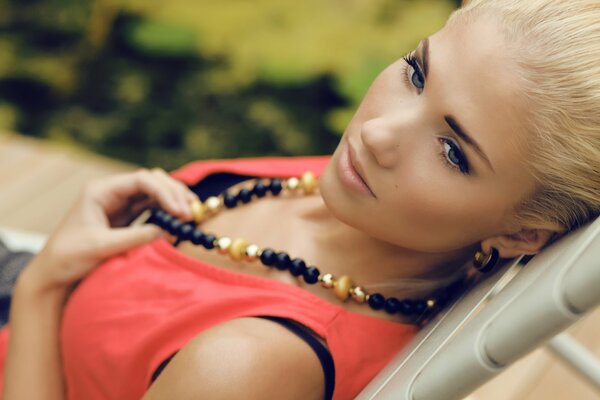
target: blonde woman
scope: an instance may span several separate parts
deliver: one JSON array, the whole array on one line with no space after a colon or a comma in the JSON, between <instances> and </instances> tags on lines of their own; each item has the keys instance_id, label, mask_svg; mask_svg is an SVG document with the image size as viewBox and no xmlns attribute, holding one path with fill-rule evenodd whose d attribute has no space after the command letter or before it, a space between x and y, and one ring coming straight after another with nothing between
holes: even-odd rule
<instances>
[{"instance_id":1,"label":"blonde woman","mask_svg":"<svg viewBox=\"0 0 600 400\"><path fill-rule=\"evenodd\" d=\"M496 259L536 253L553 239L598 216L600 208L600 3L596 0L473 0L452 15L445 28L422 41L412 53L389 66L376 78L331 157L276 158L192 163L169 175L159 170L141 171L91 183L60 228L22 274L16 286L10 318L10 338L6 327L0 334L4 371L4 399L174 399L353 398L444 302L465 275L473 257L478 270L492 270ZM142 208L154 207L150 225L123 228ZM172 234L161 238L157 224Z\"/></svg>"}]
</instances>

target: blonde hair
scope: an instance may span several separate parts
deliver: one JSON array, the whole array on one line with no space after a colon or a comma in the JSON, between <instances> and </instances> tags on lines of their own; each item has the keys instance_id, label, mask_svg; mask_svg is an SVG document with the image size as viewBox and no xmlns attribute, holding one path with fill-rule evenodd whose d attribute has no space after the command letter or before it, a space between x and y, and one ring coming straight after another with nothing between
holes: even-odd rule
<instances>
[{"instance_id":1,"label":"blonde hair","mask_svg":"<svg viewBox=\"0 0 600 400\"><path fill-rule=\"evenodd\" d=\"M482 15L489 16L499 23L507 42L516 49L514 58L524 83L524 96L532 111L527 126L533 134L528 141L531 151L526 162L538 183L535 193L521 204L516 211L517 217L522 221L537 223L552 222L569 231L597 217L600 212L600 2L595 0L472 0L467 2L450 17L449 23Z\"/></svg>"}]
</instances>

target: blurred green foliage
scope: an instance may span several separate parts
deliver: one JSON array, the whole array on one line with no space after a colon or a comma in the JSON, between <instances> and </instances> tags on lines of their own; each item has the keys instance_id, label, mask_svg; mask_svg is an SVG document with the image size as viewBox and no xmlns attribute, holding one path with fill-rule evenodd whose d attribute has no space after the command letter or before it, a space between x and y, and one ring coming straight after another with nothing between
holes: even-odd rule
<instances>
[{"instance_id":1,"label":"blurred green foliage","mask_svg":"<svg viewBox=\"0 0 600 400\"><path fill-rule=\"evenodd\" d=\"M374 77L388 64L412 49L423 38L441 27L456 4L451 0L304 0L298 3L272 0L172 0L168 2L153 0L0 0L0 128L52 139L146 166L161 166L169 170L193 159L266 155L301 155L329 153L335 148L341 133Z\"/></svg>"}]
</instances>

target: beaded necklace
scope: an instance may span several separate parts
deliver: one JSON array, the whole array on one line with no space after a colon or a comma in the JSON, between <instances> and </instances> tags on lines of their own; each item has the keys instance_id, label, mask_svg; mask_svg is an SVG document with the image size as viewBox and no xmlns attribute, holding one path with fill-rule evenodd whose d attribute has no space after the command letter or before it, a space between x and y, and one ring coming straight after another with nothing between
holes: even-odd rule
<instances>
[{"instance_id":1,"label":"beaded necklace","mask_svg":"<svg viewBox=\"0 0 600 400\"><path fill-rule=\"evenodd\" d=\"M286 179L272 178L266 183L258 178L252 189L243 188L234 194L226 191L217 196L210 196L204 202L196 201L191 204L193 221L183 221L160 209L153 209L146 223L151 223L157 225L176 237L175 247L183 241L190 241L195 245L200 245L209 250L216 249L219 254L228 255L235 261L255 262L260 261L265 267L287 270L295 277L301 277L308 284L320 283L322 287L333 290L336 297L343 302L350 298L358 304L368 304L371 309L384 311L391 315L395 314L414 318L416 322L420 322L445 305L457 291L462 283L456 282L447 287L437 290L430 296L425 299L385 297L379 293L370 293L357 284L346 274L337 279L332 273L322 273L316 266L307 266L305 261L300 258L291 258L286 252L260 247L241 238L233 239L226 236L219 237L202 231L199 227L206 219L215 215L225 208L230 209L235 207L240 203L245 204L250 202L253 197L262 198L269 194L277 197L283 192L295 194L301 192L306 195L314 194L319 182L312 172L305 172L300 178L294 177Z\"/></svg>"}]
</instances>

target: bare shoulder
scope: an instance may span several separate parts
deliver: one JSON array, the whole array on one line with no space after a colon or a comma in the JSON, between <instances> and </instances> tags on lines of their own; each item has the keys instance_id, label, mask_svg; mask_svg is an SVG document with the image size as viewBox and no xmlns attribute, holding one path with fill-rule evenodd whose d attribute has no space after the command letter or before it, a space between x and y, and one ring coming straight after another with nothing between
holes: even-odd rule
<instances>
[{"instance_id":1,"label":"bare shoulder","mask_svg":"<svg viewBox=\"0 0 600 400\"><path fill-rule=\"evenodd\" d=\"M224 323L199 334L177 353L146 393L144 400L175 398L184 400L201 398L222 399L240 398L251 399L277 398L282 399L323 399L324 381L323 373L319 360L311 348L301 339L284 327L274 322L258 318L241 318Z\"/></svg>"}]
</instances>

